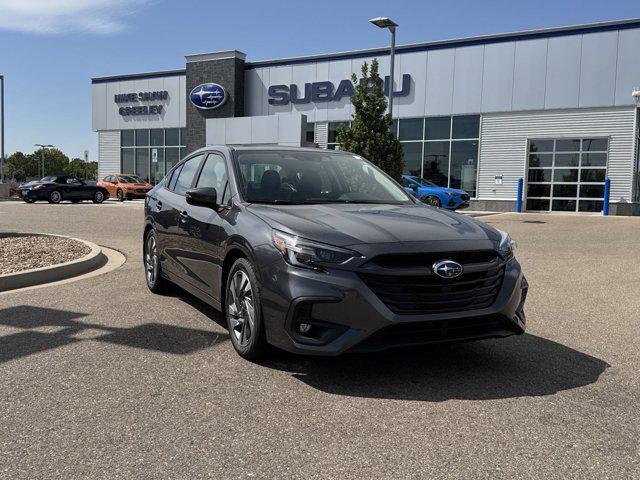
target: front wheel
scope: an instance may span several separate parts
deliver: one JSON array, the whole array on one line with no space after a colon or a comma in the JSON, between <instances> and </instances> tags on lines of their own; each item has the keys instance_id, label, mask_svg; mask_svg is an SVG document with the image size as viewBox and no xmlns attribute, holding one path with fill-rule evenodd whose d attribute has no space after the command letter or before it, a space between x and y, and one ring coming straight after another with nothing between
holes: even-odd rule
<instances>
[{"instance_id":1,"label":"front wheel","mask_svg":"<svg viewBox=\"0 0 640 480\"><path fill-rule=\"evenodd\" d=\"M248 360L255 360L264 355L267 349L267 343L262 320L261 303L261 289L252 264L244 258L240 258L232 265L226 281L226 320L230 337L235 350L242 357Z\"/></svg>"},{"instance_id":2,"label":"front wheel","mask_svg":"<svg viewBox=\"0 0 640 480\"><path fill-rule=\"evenodd\" d=\"M104 194L101 190L97 190L94 194L93 199L92 198L93 203L99 204L103 202L105 198Z\"/></svg>"},{"instance_id":3,"label":"front wheel","mask_svg":"<svg viewBox=\"0 0 640 480\"><path fill-rule=\"evenodd\" d=\"M441 207L441 203L440 199L436 196L432 195L429 195L425 197L424 196L422 200L424 203L434 207Z\"/></svg>"}]
</instances>

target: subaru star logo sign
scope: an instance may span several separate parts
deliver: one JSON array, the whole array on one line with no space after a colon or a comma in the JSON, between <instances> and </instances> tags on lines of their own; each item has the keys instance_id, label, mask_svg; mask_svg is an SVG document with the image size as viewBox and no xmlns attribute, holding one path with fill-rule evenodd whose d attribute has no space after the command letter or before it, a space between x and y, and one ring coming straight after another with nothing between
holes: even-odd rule
<instances>
[{"instance_id":1,"label":"subaru star logo sign","mask_svg":"<svg viewBox=\"0 0 640 480\"><path fill-rule=\"evenodd\" d=\"M190 100L198 109L214 109L223 105L227 99L228 96L226 90L220 85L213 83L207 83L196 86L190 93Z\"/></svg>"},{"instance_id":2,"label":"subaru star logo sign","mask_svg":"<svg viewBox=\"0 0 640 480\"><path fill-rule=\"evenodd\" d=\"M440 277L449 279L457 277L462 274L463 270L462 266L458 263L454 261L450 260L442 260L433 264L432 268L434 273Z\"/></svg>"}]
</instances>

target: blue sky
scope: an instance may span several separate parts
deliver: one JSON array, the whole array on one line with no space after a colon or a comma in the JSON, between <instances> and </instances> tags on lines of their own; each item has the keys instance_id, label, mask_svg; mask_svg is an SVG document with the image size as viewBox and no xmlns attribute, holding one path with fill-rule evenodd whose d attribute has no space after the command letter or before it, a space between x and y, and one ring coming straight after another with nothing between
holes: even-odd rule
<instances>
[{"instance_id":1,"label":"blue sky","mask_svg":"<svg viewBox=\"0 0 640 480\"><path fill-rule=\"evenodd\" d=\"M184 54L231 49L244 51L249 61L386 46L389 35L370 25L368 19L377 16L389 16L400 24L397 37L399 44L629 18L640 16L636 1L556 0L515 1L511 0L390 1L304 0L275 2L238 0L234 2L150 0L0 0L0 74L5 74L5 151L7 156L17 150L32 152L34 143L52 143L71 156L81 156L87 148L92 159L97 158L97 135L91 131L90 77L158 70L184 68Z\"/></svg>"}]
</instances>

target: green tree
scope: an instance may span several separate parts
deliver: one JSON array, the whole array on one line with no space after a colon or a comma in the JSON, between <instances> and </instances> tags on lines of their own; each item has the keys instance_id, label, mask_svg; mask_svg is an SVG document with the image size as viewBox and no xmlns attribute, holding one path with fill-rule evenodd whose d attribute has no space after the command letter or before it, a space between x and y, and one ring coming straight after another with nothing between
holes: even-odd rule
<instances>
[{"instance_id":1,"label":"green tree","mask_svg":"<svg viewBox=\"0 0 640 480\"><path fill-rule=\"evenodd\" d=\"M19 181L21 180L15 176L21 174L25 177L35 177L38 173L38 165L34 160L31 155L25 155L23 152L17 151L6 159L6 173L9 178L15 178Z\"/></svg>"},{"instance_id":2,"label":"green tree","mask_svg":"<svg viewBox=\"0 0 640 480\"><path fill-rule=\"evenodd\" d=\"M43 176L63 174L67 172L69 161L69 157L57 148L51 148L49 149L44 149L44 174ZM41 163L42 148L32 154L37 160L37 161Z\"/></svg>"},{"instance_id":3,"label":"green tree","mask_svg":"<svg viewBox=\"0 0 640 480\"><path fill-rule=\"evenodd\" d=\"M361 155L375 164L396 180L400 180L403 169L403 153L401 144L391 130L392 121L391 114L386 113L388 104L384 94L384 83L378 73L378 59L373 59L371 65L364 63L362 67L362 77L359 82L355 73L351 78L356 92L350 97L354 110L350 127L341 127L337 134L337 141L340 145L341 149Z\"/></svg>"}]
</instances>

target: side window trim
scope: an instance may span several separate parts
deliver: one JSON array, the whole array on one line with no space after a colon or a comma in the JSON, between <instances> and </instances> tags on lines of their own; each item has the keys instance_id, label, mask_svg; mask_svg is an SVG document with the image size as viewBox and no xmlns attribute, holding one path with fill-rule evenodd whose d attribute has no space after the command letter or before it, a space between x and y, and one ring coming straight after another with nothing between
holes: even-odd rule
<instances>
[{"instance_id":1,"label":"side window trim","mask_svg":"<svg viewBox=\"0 0 640 480\"><path fill-rule=\"evenodd\" d=\"M171 177L168 184L166 188L173 193L177 195L184 196L184 194L182 193L175 192L175 186L182 170L185 164L194 159L201 157L189 187L187 188L192 188L195 183L196 176L198 176L208 152L202 152L192 155L185 159L175 166L171 173ZM176 180L174 182L174 175Z\"/></svg>"}]
</instances>

